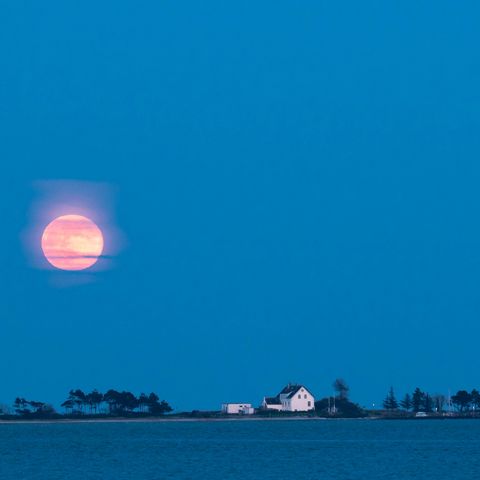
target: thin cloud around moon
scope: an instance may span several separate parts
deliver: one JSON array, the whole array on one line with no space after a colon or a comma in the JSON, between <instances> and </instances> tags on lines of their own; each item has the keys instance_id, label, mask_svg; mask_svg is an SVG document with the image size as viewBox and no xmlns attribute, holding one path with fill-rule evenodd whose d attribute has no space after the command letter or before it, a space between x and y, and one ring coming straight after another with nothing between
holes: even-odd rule
<instances>
[{"instance_id":1,"label":"thin cloud around moon","mask_svg":"<svg viewBox=\"0 0 480 480\"><path fill-rule=\"evenodd\" d=\"M81 274L90 274L115 267L120 252L125 244L124 235L115 223L115 190L110 184L70 180L35 181L36 197L31 206L28 225L22 233L22 238L27 258L33 268L54 271L64 275ZM50 229L45 239L46 228L61 217L63 221L54 229Z\"/></svg>"}]
</instances>

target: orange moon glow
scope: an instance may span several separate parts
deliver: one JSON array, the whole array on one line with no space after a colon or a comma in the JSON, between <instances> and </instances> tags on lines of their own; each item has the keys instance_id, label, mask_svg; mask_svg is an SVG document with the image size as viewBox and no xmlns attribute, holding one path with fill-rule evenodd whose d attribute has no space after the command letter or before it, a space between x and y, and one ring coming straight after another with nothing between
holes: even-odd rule
<instances>
[{"instance_id":1,"label":"orange moon glow","mask_svg":"<svg viewBox=\"0 0 480 480\"><path fill-rule=\"evenodd\" d=\"M65 215L57 218L50 223L45 229L42 236L41 244L44 255L50 264L59 269L66 270L75 271L87 269L96 263L103 250L104 242L102 233L98 226L91 220L86 217L78 215Z\"/></svg>"}]
</instances>

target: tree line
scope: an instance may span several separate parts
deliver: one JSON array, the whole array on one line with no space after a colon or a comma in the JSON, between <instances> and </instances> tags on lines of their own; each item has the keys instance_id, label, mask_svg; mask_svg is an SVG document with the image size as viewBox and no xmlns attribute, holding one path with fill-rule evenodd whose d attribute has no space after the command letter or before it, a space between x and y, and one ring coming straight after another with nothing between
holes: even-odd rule
<instances>
[{"instance_id":1,"label":"tree line","mask_svg":"<svg viewBox=\"0 0 480 480\"><path fill-rule=\"evenodd\" d=\"M42 414L47 415L56 413L52 405L42 402L30 400L26 400L25 398L17 397L14 402L14 410L17 415L26 416L33 414L39 415Z\"/></svg>"},{"instance_id":2,"label":"tree line","mask_svg":"<svg viewBox=\"0 0 480 480\"><path fill-rule=\"evenodd\" d=\"M142 393L137 397L132 392L110 389L106 393L102 393L96 390L86 393L80 389L70 390L67 398L61 405L66 416L82 416L87 415L92 416L99 415L120 416L129 415L156 416L171 412L173 410L167 401L161 400L157 394L153 392L148 395ZM53 406L48 403L24 399L26 398L18 397L14 400L13 409L16 415L25 417L34 416L52 416L59 415L55 410Z\"/></svg>"},{"instance_id":3,"label":"tree line","mask_svg":"<svg viewBox=\"0 0 480 480\"><path fill-rule=\"evenodd\" d=\"M416 413L421 412L430 413L434 412L439 413L455 410L456 412L463 413L474 412L480 409L480 392L474 388L471 392L464 390L460 390L454 395L448 397L441 394L437 394L431 395L417 387L412 394L408 393L398 402L392 386L383 402L384 409L390 412L402 410L406 412L411 412Z\"/></svg>"}]
</instances>

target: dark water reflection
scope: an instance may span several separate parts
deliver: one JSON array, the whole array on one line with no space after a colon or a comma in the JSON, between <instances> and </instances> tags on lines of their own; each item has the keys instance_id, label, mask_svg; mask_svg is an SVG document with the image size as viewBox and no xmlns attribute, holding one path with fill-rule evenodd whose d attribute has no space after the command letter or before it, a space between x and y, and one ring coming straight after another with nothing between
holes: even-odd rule
<instances>
[{"instance_id":1,"label":"dark water reflection","mask_svg":"<svg viewBox=\"0 0 480 480\"><path fill-rule=\"evenodd\" d=\"M131 479L223 479L310 479L448 479L462 480L480 478L480 421L469 420L427 421L377 421L354 420L350 421L277 421L145 423L0 425L0 480L36 479L40 480Z\"/></svg>"}]
</instances>

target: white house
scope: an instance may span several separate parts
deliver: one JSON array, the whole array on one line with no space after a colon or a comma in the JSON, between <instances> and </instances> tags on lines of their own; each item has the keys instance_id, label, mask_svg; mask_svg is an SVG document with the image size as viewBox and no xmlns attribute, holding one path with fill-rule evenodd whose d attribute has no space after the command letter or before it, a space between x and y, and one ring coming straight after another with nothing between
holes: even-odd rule
<instances>
[{"instance_id":1,"label":"white house","mask_svg":"<svg viewBox=\"0 0 480 480\"><path fill-rule=\"evenodd\" d=\"M262 400L261 408L264 409L274 410L281 411L283 410L282 404L278 397L279 396L275 397L264 397L263 402Z\"/></svg>"},{"instance_id":2,"label":"white house","mask_svg":"<svg viewBox=\"0 0 480 480\"><path fill-rule=\"evenodd\" d=\"M223 403L221 411L225 414L250 415L254 413L254 409L250 403Z\"/></svg>"},{"instance_id":3,"label":"white house","mask_svg":"<svg viewBox=\"0 0 480 480\"><path fill-rule=\"evenodd\" d=\"M272 410L294 412L299 412L313 410L315 401L314 397L311 393L305 386L296 384L289 384L275 397L264 397L262 404L262 408Z\"/></svg>"}]
</instances>

